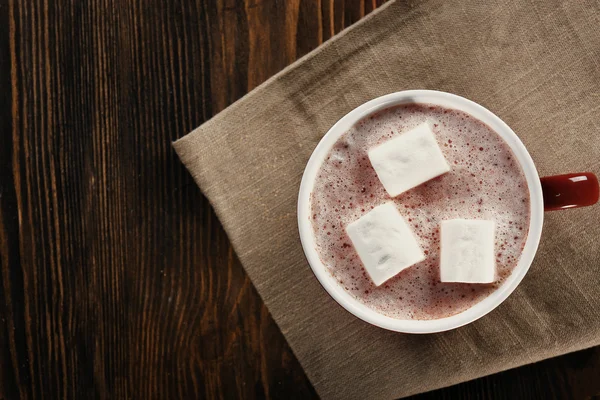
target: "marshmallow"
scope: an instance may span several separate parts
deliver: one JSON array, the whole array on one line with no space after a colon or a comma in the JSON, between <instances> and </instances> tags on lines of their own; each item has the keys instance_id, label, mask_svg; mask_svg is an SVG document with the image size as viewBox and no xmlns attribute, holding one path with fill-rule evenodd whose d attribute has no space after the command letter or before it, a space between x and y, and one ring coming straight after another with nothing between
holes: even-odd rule
<instances>
[{"instance_id":1,"label":"marshmallow","mask_svg":"<svg viewBox=\"0 0 600 400\"><path fill-rule=\"evenodd\" d=\"M489 283L495 281L494 235L495 225L494 221L482 220L472 220L457 219L441 221L441 244L440 273L442 282Z\"/></svg>"},{"instance_id":2,"label":"marshmallow","mask_svg":"<svg viewBox=\"0 0 600 400\"><path fill-rule=\"evenodd\" d=\"M449 171L450 169L437 143L434 135L428 123L423 123L415 128L381 144L370 150L368 154L371 163L384 187L390 196L394 197L425 182Z\"/></svg>"},{"instance_id":3,"label":"marshmallow","mask_svg":"<svg viewBox=\"0 0 600 400\"><path fill-rule=\"evenodd\" d=\"M405 269L418 262L423 261L425 257L412 231L393 203L389 202L375 208L347 226L346 231L354 246L372 281L378 286Z\"/></svg>"}]
</instances>

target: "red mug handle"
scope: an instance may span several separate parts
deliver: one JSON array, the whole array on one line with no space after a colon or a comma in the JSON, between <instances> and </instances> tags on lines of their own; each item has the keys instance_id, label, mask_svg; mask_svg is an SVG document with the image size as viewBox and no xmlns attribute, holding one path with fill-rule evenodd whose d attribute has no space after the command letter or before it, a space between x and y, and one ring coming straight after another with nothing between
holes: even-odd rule
<instances>
[{"instance_id":1,"label":"red mug handle","mask_svg":"<svg viewBox=\"0 0 600 400\"><path fill-rule=\"evenodd\" d=\"M584 173L574 173L540 178L543 193L544 207L545 211L551 211L593 205L599 200L599 185L597 177L593 173L588 172Z\"/></svg>"}]
</instances>

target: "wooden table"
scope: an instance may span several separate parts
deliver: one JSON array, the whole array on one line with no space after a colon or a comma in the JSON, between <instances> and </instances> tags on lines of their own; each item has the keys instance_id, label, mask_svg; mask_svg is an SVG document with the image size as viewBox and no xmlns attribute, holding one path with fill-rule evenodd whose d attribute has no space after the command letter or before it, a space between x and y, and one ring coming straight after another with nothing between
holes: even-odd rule
<instances>
[{"instance_id":1,"label":"wooden table","mask_svg":"<svg viewBox=\"0 0 600 400\"><path fill-rule=\"evenodd\" d=\"M294 355L245 274L211 208L174 153L170 143L210 118L266 79L381 4L381 0L86 0L0 0L0 263L0 399L81 398L129 399L238 398L308 398L317 397ZM600 349L595 348L427 394L421 398L457 397L462 398L583 398L600 393Z\"/></svg>"}]
</instances>

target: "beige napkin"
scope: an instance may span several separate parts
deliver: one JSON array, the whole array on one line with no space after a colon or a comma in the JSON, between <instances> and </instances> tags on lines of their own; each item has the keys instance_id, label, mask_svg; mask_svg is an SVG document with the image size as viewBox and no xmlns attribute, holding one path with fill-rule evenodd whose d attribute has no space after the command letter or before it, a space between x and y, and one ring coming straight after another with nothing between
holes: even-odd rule
<instances>
[{"instance_id":1,"label":"beige napkin","mask_svg":"<svg viewBox=\"0 0 600 400\"><path fill-rule=\"evenodd\" d=\"M388 398L404 396L453 384L542 359L600 344L600 206L547 214L542 241L533 266L519 288L498 309L473 324L450 332L422 336L393 333L369 325L349 314L327 295L312 273L304 257L297 230L296 203L301 176L307 160L320 138L340 117L363 102L384 94L405 89L427 88L452 92L479 102L500 116L516 131L530 151L542 175L589 170L600 173L600 3L592 1L467 0L457 3L444 0L418 2L400 1L390 3L275 76L223 112L174 144L176 151L214 207L248 273L319 394L324 398Z\"/></svg>"}]
</instances>

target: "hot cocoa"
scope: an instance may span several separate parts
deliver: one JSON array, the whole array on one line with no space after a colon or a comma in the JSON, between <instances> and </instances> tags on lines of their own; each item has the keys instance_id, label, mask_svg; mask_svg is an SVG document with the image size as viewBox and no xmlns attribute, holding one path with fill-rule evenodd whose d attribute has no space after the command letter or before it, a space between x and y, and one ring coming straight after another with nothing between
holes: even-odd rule
<instances>
[{"instance_id":1,"label":"hot cocoa","mask_svg":"<svg viewBox=\"0 0 600 400\"><path fill-rule=\"evenodd\" d=\"M342 287L358 300L378 312L399 319L435 319L454 315L469 308L496 290L517 264L527 237L530 204L527 184L520 166L509 147L497 133L484 123L463 112L424 104L411 104L389 108L366 117L341 136L332 148L319 170L311 197L311 215L317 249L323 262ZM375 286L367 274L345 230L346 226L379 205L392 200L416 234L421 248L426 256L425 260L406 269L380 286ZM386 192L369 161L368 150L413 128L424 122L429 123L446 160L451 168L449 172L392 198ZM441 283L439 269L441 220L458 219L495 220L495 234L496 280L491 284Z\"/></svg>"}]
</instances>

